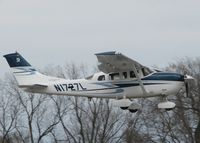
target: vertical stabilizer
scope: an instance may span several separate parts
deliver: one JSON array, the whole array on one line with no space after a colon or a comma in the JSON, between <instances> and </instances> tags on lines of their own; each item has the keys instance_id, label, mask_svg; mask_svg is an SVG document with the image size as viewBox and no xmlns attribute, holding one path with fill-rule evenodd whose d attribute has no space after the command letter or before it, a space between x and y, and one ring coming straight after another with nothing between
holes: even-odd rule
<instances>
[{"instance_id":1,"label":"vertical stabilizer","mask_svg":"<svg viewBox=\"0 0 200 143\"><path fill-rule=\"evenodd\" d=\"M4 56L6 59L17 81L20 87L21 86L30 86L39 83L44 83L48 81L48 76L46 76L40 73L27 62L20 54L16 52L17 53L13 53L5 55Z\"/></svg>"}]
</instances>

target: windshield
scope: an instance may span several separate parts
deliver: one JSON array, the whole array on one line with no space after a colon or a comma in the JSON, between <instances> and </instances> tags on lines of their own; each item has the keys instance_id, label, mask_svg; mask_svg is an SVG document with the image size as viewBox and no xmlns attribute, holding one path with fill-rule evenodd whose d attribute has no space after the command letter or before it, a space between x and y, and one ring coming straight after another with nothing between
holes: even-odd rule
<instances>
[{"instance_id":1,"label":"windshield","mask_svg":"<svg viewBox=\"0 0 200 143\"><path fill-rule=\"evenodd\" d=\"M143 75L146 76L152 73L153 73L153 71L146 67L142 68Z\"/></svg>"}]
</instances>

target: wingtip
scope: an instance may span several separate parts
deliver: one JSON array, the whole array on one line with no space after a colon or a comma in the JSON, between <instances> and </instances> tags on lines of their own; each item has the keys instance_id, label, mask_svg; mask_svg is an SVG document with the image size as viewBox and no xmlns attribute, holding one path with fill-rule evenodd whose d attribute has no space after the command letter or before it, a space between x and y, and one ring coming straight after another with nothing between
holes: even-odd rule
<instances>
[{"instance_id":1,"label":"wingtip","mask_svg":"<svg viewBox=\"0 0 200 143\"><path fill-rule=\"evenodd\" d=\"M97 56L102 55L115 55L116 53L116 51L110 51L108 52L103 52L94 54Z\"/></svg>"},{"instance_id":2,"label":"wingtip","mask_svg":"<svg viewBox=\"0 0 200 143\"><path fill-rule=\"evenodd\" d=\"M12 55L20 55L17 51L16 52L3 55L4 58L5 56L5 58Z\"/></svg>"}]
</instances>

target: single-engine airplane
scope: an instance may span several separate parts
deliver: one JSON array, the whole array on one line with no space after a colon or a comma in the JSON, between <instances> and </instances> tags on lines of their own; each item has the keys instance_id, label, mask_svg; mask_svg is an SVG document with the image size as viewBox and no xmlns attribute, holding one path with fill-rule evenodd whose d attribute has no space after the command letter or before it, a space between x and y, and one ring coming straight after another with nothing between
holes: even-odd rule
<instances>
[{"instance_id":1,"label":"single-engine airplane","mask_svg":"<svg viewBox=\"0 0 200 143\"><path fill-rule=\"evenodd\" d=\"M173 109L175 107L175 103L168 101L167 96L170 95L175 95L182 89L187 89L187 85L189 80L193 79L190 75L182 75L178 73L164 72L156 70L152 70L148 67L144 66L120 53L113 51L109 52L100 53L96 54L99 63L98 67L101 72L95 74L84 79L68 80L55 77L47 76L39 72L34 68L18 53L13 53L4 55L18 83L18 86L26 91L36 93L42 93L54 95L63 95L83 97L94 98L109 98L114 99L116 105L125 111L127 109L131 112L136 112L142 107L137 103L132 102L132 99L138 98L161 97L162 101L158 104L158 108L169 110Z\"/></svg>"}]
</instances>

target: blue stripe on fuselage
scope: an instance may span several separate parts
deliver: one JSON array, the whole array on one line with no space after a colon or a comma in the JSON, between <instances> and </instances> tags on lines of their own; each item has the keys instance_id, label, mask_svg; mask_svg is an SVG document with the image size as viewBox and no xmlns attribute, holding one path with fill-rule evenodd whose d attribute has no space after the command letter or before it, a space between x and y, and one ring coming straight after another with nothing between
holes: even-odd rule
<instances>
[{"instance_id":1,"label":"blue stripe on fuselage","mask_svg":"<svg viewBox=\"0 0 200 143\"><path fill-rule=\"evenodd\" d=\"M158 81L178 81L183 82L184 80L184 76L180 74L176 73L159 72L155 73L153 73L153 74L146 77L142 78L143 85L156 85L167 84L169 83L165 83L155 82ZM118 86L116 87L112 87L112 84L105 83L95 83L93 84L98 84L109 88L106 89L122 88L133 87L140 86L139 81L138 83L137 79L130 82L130 80L128 83L124 81L123 83L123 81L118 83L113 83L113 85ZM101 88L100 90L102 90ZM104 88L103 90L105 90ZM150 82L151 81L153 82Z\"/></svg>"},{"instance_id":2,"label":"blue stripe on fuselage","mask_svg":"<svg viewBox=\"0 0 200 143\"><path fill-rule=\"evenodd\" d=\"M113 84L121 88L131 87L140 86L140 84L138 83L130 83L126 84ZM143 83L143 85L158 85L165 84L167 83Z\"/></svg>"},{"instance_id":3,"label":"blue stripe on fuselage","mask_svg":"<svg viewBox=\"0 0 200 143\"><path fill-rule=\"evenodd\" d=\"M176 73L172 73L162 72L157 72L159 73L155 73L149 76L142 78L142 80L156 80L171 81L184 81L184 76L180 74Z\"/></svg>"}]
</instances>

